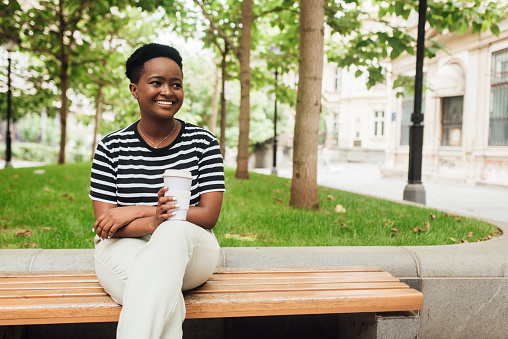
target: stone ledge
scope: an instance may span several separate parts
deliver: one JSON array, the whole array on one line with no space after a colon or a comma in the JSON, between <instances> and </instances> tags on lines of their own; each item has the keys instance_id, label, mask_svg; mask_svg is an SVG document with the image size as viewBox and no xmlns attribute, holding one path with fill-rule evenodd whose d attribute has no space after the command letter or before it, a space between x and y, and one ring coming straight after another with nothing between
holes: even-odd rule
<instances>
[{"instance_id":1,"label":"stone ledge","mask_svg":"<svg viewBox=\"0 0 508 339\"><path fill-rule=\"evenodd\" d=\"M504 235L485 242L451 245L427 246L405 246L401 247L383 246L293 247L222 247L218 267L262 267L293 266L377 266L399 278L451 277L508 277L508 222L504 223L486 220L504 230ZM93 270L93 249L1 249L0 254L0 271L48 271Z\"/></svg>"}]
</instances>

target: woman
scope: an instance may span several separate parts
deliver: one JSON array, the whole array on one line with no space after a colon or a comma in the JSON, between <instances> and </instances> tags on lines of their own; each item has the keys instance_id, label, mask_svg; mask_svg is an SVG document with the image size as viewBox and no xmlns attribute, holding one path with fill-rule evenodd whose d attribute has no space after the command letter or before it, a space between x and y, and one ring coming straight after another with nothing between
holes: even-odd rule
<instances>
[{"instance_id":1,"label":"woman","mask_svg":"<svg viewBox=\"0 0 508 339\"><path fill-rule=\"evenodd\" d=\"M117 338L182 338L182 323L185 318L185 306L182 291L196 287L205 282L215 269L219 254L219 245L211 230L217 222L221 210L224 188L223 162L217 139L208 131L174 118L184 101L182 60L177 50L168 46L157 44L147 44L136 50L126 62L126 74L130 81L129 90L138 102L141 118L135 123L104 137L97 147L92 167L90 196L92 200L96 219L92 230L96 233L95 266L98 279L105 290L118 303L123 305L117 331ZM167 169L189 170L192 174L191 199L186 221L170 220L174 213L169 210L180 207L172 196L163 196L169 187L163 187L162 173Z\"/></svg>"}]
</instances>

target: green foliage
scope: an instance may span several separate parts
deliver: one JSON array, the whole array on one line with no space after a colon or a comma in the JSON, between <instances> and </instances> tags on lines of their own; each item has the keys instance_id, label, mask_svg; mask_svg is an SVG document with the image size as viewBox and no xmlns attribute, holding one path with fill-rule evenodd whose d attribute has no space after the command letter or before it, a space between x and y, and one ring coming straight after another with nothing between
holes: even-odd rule
<instances>
[{"instance_id":1,"label":"green foliage","mask_svg":"<svg viewBox=\"0 0 508 339\"><path fill-rule=\"evenodd\" d=\"M495 235L496 227L472 218L451 216L439 211L321 187L319 189L320 211L294 209L289 207L290 183L288 179L251 173L249 180L238 180L234 178L234 171L229 168L226 172L226 190L220 219L214 230L221 246L386 246L439 245L456 243L449 238L466 239L470 242ZM0 248L93 248L93 234L91 230L94 220L92 204L89 198L90 163L80 163L61 166L47 166L38 168L0 169L0 203L3 207L0 211ZM339 203L346 211L339 213L334 210ZM423 230L415 232L416 227ZM25 203L33 200L37 203ZM472 232L471 238L466 237Z\"/></svg>"},{"instance_id":2,"label":"green foliage","mask_svg":"<svg viewBox=\"0 0 508 339\"><path fill-rule=\"evenodd\" d=\"M59 150L56 145L52 145L33 143L16 142L12 144L12 157L18 160L27 161L44 164L53 164L57 163ZM66 150L66 158L68 159L69 163L82 162L90 158L90 153L79 150ZM0 144L0 150L1 158L5 157L5 144Z\"/></svg>"},{"instance_id":3,"label":"green foliage","mask_svg":"<svg viewBox=\"0 0 508 339\"><path fill-rule=\"evenodd\" d=\"M362 10L363 1L338 2L329 1L326 12L327 22L333 33L326 53L329 61L338 63L338 67L350 69L353 65L357 69L356 76L358 77L365 73L368 74L367 88L370 88L376 84L384 81L386 73L386 65L382 62L387 59L393 60L405 53L415 55L416 47L415 34L411 27L405 26L412 13L417 12L419 2L415 0L405 1L394 1L374 0L373 5L378 9L376 18ZM492 34L499 35L500 31L497 23L507 17L507 4L503 2L474 0L470 1L463 0L448 1L430 0L428 4L427 21L432 28L439 32L449 31L461 34L472 26L472 34L491 29ZM443 44L433 40L427 40L425 48L425 55L430 58L434 57L437 52L446 48Z\"/></svg>"}]
</instances>

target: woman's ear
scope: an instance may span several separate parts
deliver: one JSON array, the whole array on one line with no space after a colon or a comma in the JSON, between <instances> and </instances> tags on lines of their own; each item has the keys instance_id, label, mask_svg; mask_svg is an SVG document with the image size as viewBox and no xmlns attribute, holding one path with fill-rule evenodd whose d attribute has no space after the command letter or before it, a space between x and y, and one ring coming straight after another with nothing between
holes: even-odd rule
<instances>
[{"instance_id":1,"label":"woman's ear","mask_svg":"<svg viewBox=\"0 0 508 339\"><path fill-rule=\"evenodd\" d=\"M134 99L137 99L138 98L137 89L137 85L133 83L130 83L129 88L130 91Z\"/></svg>"}]
</instances>

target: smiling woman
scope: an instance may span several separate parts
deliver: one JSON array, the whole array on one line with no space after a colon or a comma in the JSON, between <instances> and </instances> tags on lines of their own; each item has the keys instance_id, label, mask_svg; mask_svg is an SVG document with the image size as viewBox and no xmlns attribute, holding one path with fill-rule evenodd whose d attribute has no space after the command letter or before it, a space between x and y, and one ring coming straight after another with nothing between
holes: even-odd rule
<instances>
[{"instance_id":1,"label":"smiling woman","mask_svg":"<svg viewBox=\"0 0 508 339\"><path fill-rule=\"evenodd\" d=\"M128 89L138 102L141 119L133 124L108 135L98 144L92 167L90 192L96 220L92 229L97 233L95 240L95 268L100 283L116 302L123 305L117 330L118 338L181 338L185 309L182 291L203 284L214 271L219 255L219 245L212 231L219 217L225 188L223 162L218 143L214 135L207 130L174 118L184 103L182 60L176 49L161 44L147 44L136 50L126 63L126 73L131 82ZM192 175L189 207L185 221L175 220L173 210L181 207L177 198L166 194L172 187L163 187L162 173L167 169L184 170Z\"/></svg>"}]
</instances>

